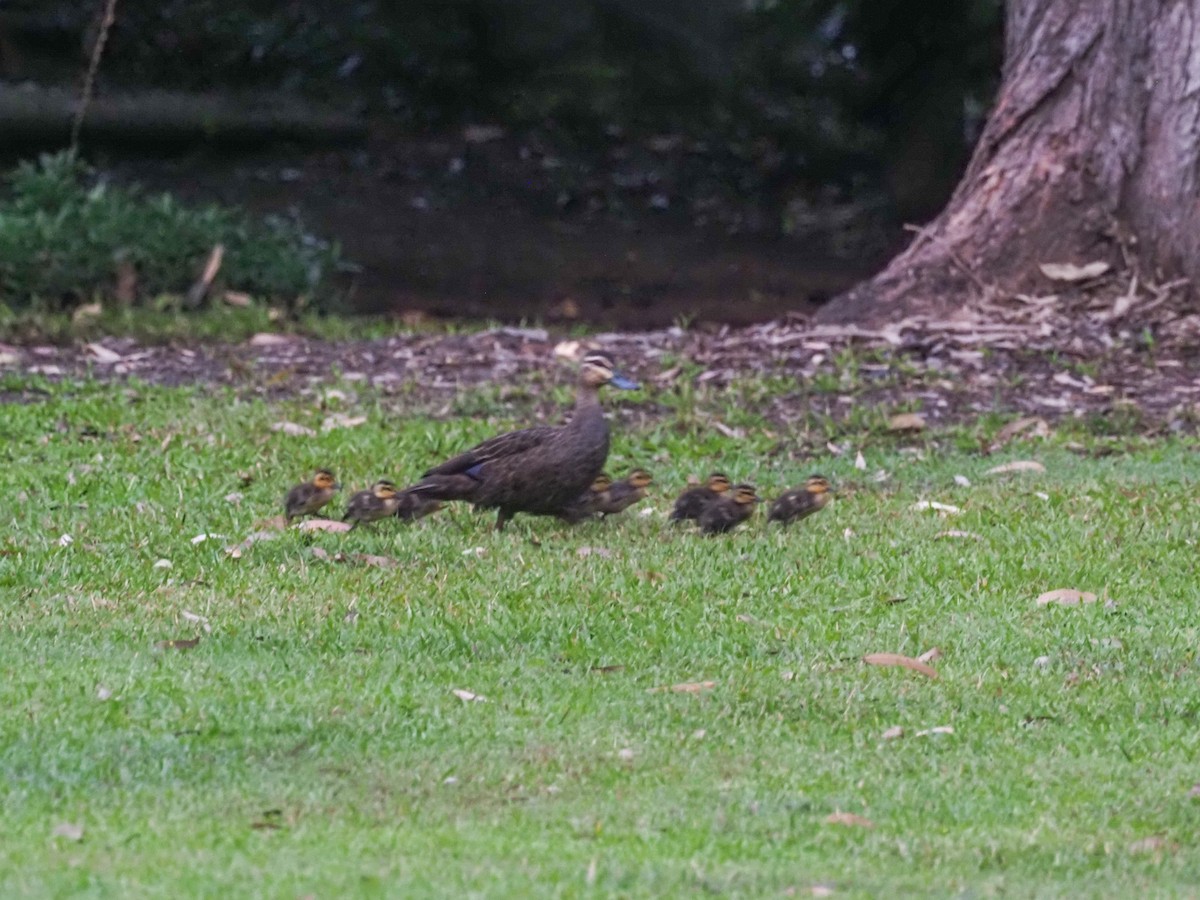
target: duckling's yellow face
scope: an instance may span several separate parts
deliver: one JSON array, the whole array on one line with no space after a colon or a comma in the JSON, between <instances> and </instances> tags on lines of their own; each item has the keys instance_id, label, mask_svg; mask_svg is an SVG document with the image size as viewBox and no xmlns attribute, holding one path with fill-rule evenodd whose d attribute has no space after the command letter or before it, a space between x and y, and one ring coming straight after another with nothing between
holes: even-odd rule
<instances>
[{"instance_id":1,"label":"duckling's yellow face","mask_svg":"<svg viewBox=\"0 0 1200 900\"><path fill-rule=\"evenodd\" d=\"M606 384L610 384L614 387L625 390L638 389L638 384L617 372L612 363L607 357L599 354L593 354L585 357L581 365L581 378L587 385L597 388Z\"/></svg>"},{"instance_id":2,"label":"duckling's yellow face","mask_svg":"<svg viewBox=\"0 0 1200 900\"><path fill-rule=\"evenodd\" d=\"M732 485L728 477L722 473L713 473L708 476L707 488L712 491L719 494L724 493L730 490Z\"/></svg>"},{"instance_id":3,"label":"duckling's yellow face","mask_svg":"<svg viewBox=\"0 0 1200 900\"><path fill-rule=\"evenodd\" d=\"M640 468L632 471L627 479L628 483L633 487L637 489L643 489L647 487L652 483L653 479L651 474L645 470Z\"/></svg>"},{"instance_id":4,"label":"duckling's yellow face","mask_svg":"<svg viewBox=\"0 0 1200 900\"><path fill-rule=\"evenodd\" d=\"M331 471L324 469L316 471L312 484L317 488L321 490L328 490L336 487L336 479Z\"/></svg>"},{"instance_id":5,"label":"duckling's yellow face","mask_svg":"<svg viewBox=\"0 0 1200 900\"><path fill-rule=\"evenodd\" d=\"M752 505L758 502L755 486L747 484L742 484L733 489L733 500L738 504L743 506Z\"/></svg>"},{"instance_id":6,"label":"duckling's yellow face","mask_svg":"<svg viewBox=\"0 0 1200 900\"><path fill-rule=\"evenodd\" d=\"M592 492L601 493L609 489L612 483L611 477L606 473L600 473L594 480L590 488Z\"/></svg>"},{"instance_id":7,"label":"duckling's yellow face","mask_svg":"<svg viewBox=\"0 0 1200 900\"><path fill-rule=\"evenodd\" d=\"M818 475L812 475L805 482L805 490L810 493L819 497L832 491L830 483L825 477Z\"/></svg>"},{"instance_id":8,"label":"duckling's yellow face","mask_svg":"<svg viewBox=\"0 0 1200 900\"><path fill-rule=\"evenodd\" d=\"M379 480L372 487L372 492L374 496L381 500L387 500L397 496L397 491L395 486L392 482L385 480Z\"/></svg>"}]
</instances>

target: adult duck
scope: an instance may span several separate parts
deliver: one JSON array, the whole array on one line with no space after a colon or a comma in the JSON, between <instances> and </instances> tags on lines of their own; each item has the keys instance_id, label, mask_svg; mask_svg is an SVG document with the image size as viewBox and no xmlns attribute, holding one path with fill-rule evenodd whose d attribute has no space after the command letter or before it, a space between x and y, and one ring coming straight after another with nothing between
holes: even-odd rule
<instances>
[{"instance_id":1,"label":"adult duck","mask_svg":"<svg viewBox=\"0 0 1200 900\"><path fill-rule=\"evenodd\" d=\"M609 427L599 402L599 390L607 384L626 391L640 386L616 371L611 361L603 355L588 355L581 363L574 411L568 424L561 426L540 426L497 435L425 472L421 481L407 490L431 500L465 500L481 508L497 508L496 530L501 530L514 514L558 515L588 490L603 468L609 451Z\"/></svg>"}]
</instances>

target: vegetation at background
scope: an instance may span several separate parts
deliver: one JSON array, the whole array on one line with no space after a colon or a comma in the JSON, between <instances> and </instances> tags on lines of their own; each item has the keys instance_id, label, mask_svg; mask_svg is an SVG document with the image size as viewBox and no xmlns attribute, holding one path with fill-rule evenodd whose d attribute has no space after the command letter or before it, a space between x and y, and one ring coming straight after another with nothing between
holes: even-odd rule
<instances>
[{"instance_id":1,"label":"vegetation at background","mask_svg":"<svg viewBox=\"0 0 1200 900\"><path fill-rule=\"evenodd\" d=\"M339 261L338 248L307 234L297 223L280 217L257 222L238 210L216 206L191 207L166 194L154 195L105 183L74 155L64 152L21 164L7 176L7 190L0 199L0 302L12 309L31 307L49 311L68 309L99 296L108 299L124 290L123 304L177 308L216 244L225 248L217 282L221 287L249 293L289 309L330 302L333 277ZM128 273L126 286L117 290L121 270Z\"/></svg>"},{"instance_id":2,"label":"vegetation at background","mask_svg":"<svg viewBox=\"0 0 1200 900\"><path fill-rule=\"evenodd\" d=\"M323 395L272 404L222 392L38 381L40 401L6 408L0 423L0 487L13 519L0 542L1 658L15 662L0 688L0 803L0 892L9 897L76 894L450 894L663 896L689 893L878 896L882 894L1179 895L1197 884L1195 625L1184 614L1197 584L1194 445L1180 439L1141 443L1135 452L1093 460L1067 453L1060 439L1009 447L997 457L955 451L960 434L859 435L867 471L843 457L773 455L783 435L735 408L756 386L731 391L714 415L743 422L745 438L729 439L669 414L615 434L611 470L647 465L658 479L652 514L569 527L526 518L495 536L490 518L459 508L407 529L389 523L343 535L282 535L225 553L273 513L287 485L325 464L351 489L385 474L404 481L444 454L517 421L492 414L436 421L409 414L401 402L346 383ZM672 491L717 465L771 494L818 469L842 488L832 508L788 531L752 526L716 540L666 526ZM920 654L936 646L938 679L862 663L864 653ZM1102 600L1075 608L1037 607L1038 594L1060 586L1093 590ZM987 475L1000 461L1036 457L1045 474ZM322 417L341 410L368 416L362 426L319 432ZM271 428L283 419L315 428L314 437L290 437ZM913 506L932 499L963 510L947 520ZM651 399L635 394L610 401L632 410Z\"/></svg>"},{"instance_id":3,"label":"vegetation at background","mask_svg":"<svg viewBox=\"0 0 1200 900\"><path fill-rule=\"evenodd\" d=\"M703 5L686 0L421 0L402 4L329 0L234 3L224 0L127 0L121 3L102 72L104 83L211 90L286 89L353 105L419 128L482 120L521 126L551 125L558 137L600 150L628 135L681 133L703 143L708 168L747 193L813 199L824 191L842 197L884 192L902 215L918 215L942 199L953 184L996 85L1000 62L1001 0L755 0L717 0ZM59 21L86 21L86 8L62 4Z\"/></svg>"}]
</instances>

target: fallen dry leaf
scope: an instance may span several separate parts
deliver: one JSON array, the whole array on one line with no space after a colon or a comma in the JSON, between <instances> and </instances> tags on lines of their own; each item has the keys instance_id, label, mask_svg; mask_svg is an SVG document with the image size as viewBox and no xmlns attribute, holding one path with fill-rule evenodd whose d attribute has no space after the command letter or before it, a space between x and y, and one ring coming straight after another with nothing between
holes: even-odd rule
<instances>
[{"instance_id":1,"label":"fallen dry leaf","mask_svg":"<svg viewBox=\"0 0 1200 900\"><path fill-rule=\"evenodd\" d=\"M1018 460L997 466L987 470L985 474L992 475L1025 472L1036 472L1041 473L1046 471L1045 466L1039 462L1031 460Z\"/></svg>"},{"instance_id":2,"label":"fallen dry leaf","mask_svg":"<svg viewBox=\"0 0 1200 900\"><path fill-rule=\"evenodd\" d=\"M332 413L323 420L321 427L321 431L329 431L340 428L345 428L356 427L366 423L368 420L366 416L350 416L339 413Z\"/></svg>"},{"instance_id":3,"label":"fallen dry leaf","mask_svg":"<svg viewBox=\"0 0 1200 900\"><path fill-rule=\"evenodd\" d=\"M383 556L361 553L355 553L351 558L365 565L383 568L396 568L400 563L395 559Z\"/></svg>"},{"instance_id":4,"label":"fallen dry leaf","mask_svg":"<svg viewBox=\"0 0 1200 900\"><path fill-rule=\"evenodd\" d=\"M228 290L223 293L222 299L225 304L237 308L249 308L253 302L252 297L248 294L237 291Z\"/></svg>"},{"instance_id":5,"label":"fallen dry leaf","mask_svg":"<svg viewBox=\"0 0 1200 900\"><path fill-rule=\"evenodd\" d=\"M291 344L295 339L290 336L276 333L260 332L252 336L247 342L251 347L276 347Z\"/></svg>"},{"instance_id":6,"label":"fallen dry leaf","mask_svg":"<svg viewBox=\"0 0 1200 900\"><path fill-rule=\"evenodd\" d=\"M1065 606L1077 606L1083 604L1090 604L1097 601L1097 595L1091 592L1074 589L1056 589L1041 594L1036 601L1038 606L1056 605Z\"/></svg>"},{"instance_id":7,"label":"fallen dry leaf","mask_svg":"<svg viewBox=\"0 0 1200 900\"><path fill-rule=\"evenodd\" d=\"M1169 840L1163 835L1151 835L1133 842L1129 846L1129 852L1135 854L1160 854L1164 851L1174 853L1178 848L1178 844Z\"/></svg>"},{"instance_id":8,"label":"fallen dry leaf","mask_svg":"<svg viewBox=\"0 0 1200 900\"><path fill-rule=\"evenodd\" d=\"M87 343L86 348L96 362L103 364L113 364L122 360L122 355L98 343Z\"/></svg>"},{"instance_id":9,"label":"fallen dry leaf","mask_svg":"<svg viewBox=\"0 0 1200 900\"><path fill-rule=\"evenodd\" d=\"M856 452L854 464L854 469L862 471L866 471L867 465L861 450Z\"/></svg>"},{"instance_id":10,"label":"fallen dry leaf","mask_svg":"<svg viewBox=\"0 0 1200 900\"><path fill-rule=\"evenodd\" d=\"M200 637L190 639L179 639L163 640L159 641L154 645L156 649L163 650L172 649L181 651L194 649L200 643Z\"/></svg>"},{"instance_id":11,"label":"fallen dry leaf","mask_svg":"<svg viewBox=\"0 0 1200 900\"><path fill-rule=\"evenodd\" d=\"M323 519L310 519L302 522L296 526L297 530L304 532L318 531L339 533L350 531L351 525L347 523L333 520Z\"/></svg>"},{"instance_id":12,"label":"fallen dry leaf","mask_svg":"<svg viewBox=\"0 0 1200 900\"><path fill-rule=\"evenodd\" d=\"M583 346L579 341L573 340L557 343L553 350L554 355L559 358L572 361L580 359L583 351Z\"/></svg>"},{"instance_id":13,"label":"fallen dry leaf","mask_svg":"<svg viewBox=\"0 0 1200 900\"><path fill-rule=\"evenodd\" d=\"M919 731L915 733L914 737L923 737L932 735L947 734L954 734L955 732L953 726L936 726L929 729Z\"/></svg>"},{"instance_id":14,"label":"fallen dry leaf","mask_svg":"<svg viewBox=\"0 0 1200 900\"><path fill-rule=\"evenodd\" d=\"M884 731L880 737L884 740L892 740L902 738L905 732L902 726L892 726Z\"/></svg>"},{"instance_id":15,"label":"fallen dry leaf","mask_svg":"<svg viewBox=\"0 0 1200 900\"><path fill-rule=\"evenodd\" d=\"M701 693L712 689L716 686L717 682L713 681L702 681L704 682L682 683L666 686L662 686L649 689L649 693L669 692L680 693Z\"/></svg>"},{"instance_id":16,"label":"fallen dry leaf","mask_svg":"<svg viewBox=\"0 0 1200 900\"><path fill-rule=\"evenodd\" d=\"M919 661L927 664L940 659L943 655L942 651L938 647L934 646L917 657Z\"/></svg>"},{"instance_id":17,"label":"fallen dry leaf","mask_svg":"<svg viewBox=\"0 0 1200 900\"><path fill-rule=\"evenodd\" d=\"M1008 443L1017 436L1030 430L1034 436L1043 437L1049 436L1050 430L1047 421L1039 416L1021 418L1009 423L1001 428L991 446L993 452Z\"/></svg>"},{"instance_id":18,"label":"fallen dry leaf","mask_svg":"<svg viewBox=\"0 0 1200 900\"><path fill-rule=\"evenodd\" d=\"M602 547L582 546L576 552L577 557L584 558L594 555L603 558L612 558L613 552L607 548Z\"/></svg>"},{"instance_id":19,"label":"fallen dry leaf","mask_svg":"<svg viewBox=\"0 0 1200 900\"><path fill-rule=\"evenodd\" d=\"M889 419L887 427L889 431L897 432L914 431L918 431L923 430L926 426L926 420L920 414L914 413L902 413L893 416Z\"/></svg>"},{"instance_id":20,"label":"fallen dry leaf","mask_svg":"<svg viewBox=\"0 0 1200 900\"><path fill-rule=\"evenodd\" d=\"M869 819L853 813L845 812L835 812L826 817L825 823L839 825L854 827L860 827L870 829L875 827L875 823Z\"/></svg>"},{"instance_id":21,"label":"fallen dry leaf","mask_svg":"<svg viewBox=\"0 0 1200 900\"><path fill-rule=\"evenodd\" d=\"M52 831L52 836L65 838L65 839L77 842L82 840L84 833L84 829L83 825L75 823L64 822L55 826Z\"/></svg>"},{"instance_id":22,"label":"fallen dry leaf","mask_svg":"<svg viewBox=\"0 0 1200 900\"><path fill-rule=\"evenodd\" d=\"M461 700L465 702L486 702L486 698L464 689L453 689L452 693Z\"/></svg>"},{"instance_id":23,"label":"fallen dry leaf","mask_svg":"<svg viewBox=\"0 0 1200 900\"><path fill-rule=\"evenodd\" d=\"M913 504L912 509L918 511L933 510L948 515L960 514L963 511L959 507L934 501L928 501L922 500Z\"/></svg>"},{"instance_id":24,"label":"fallen dry leaf","mask_svg":"<svg viewBox=\"0 0 1200 900\"><path fill-rule=\"evenodd\" d=\"M903 667L926 676L932 679L939 678L937 671L930 666L918 659L894 653L873 653L862 656L862 661L869 665L887 667Z\"/></svg>"},{"instance_id":25,"label":"fallen dry leaf","mask_svg":"<svg viewBox=\"0 0 1200 900\"><path fill-rule=\"evenodd\" d=\"M1076 282L1098 277L1109 271L1111 265L1104 261L1094 261L1081 266L1070 263L1041 263L1037 266L1047 278L1057 281Z\"/></svg>"},{"instance_id":26,"label":"fallen dry leaf","mask_svg":"<svg viewBox=\"0 0 1200 900\"><path fill-rule=\"evenodd\" d=\"M953 475L953 479L955 484L961 487L971 487L971 482L967 477L960 474Z\"/></svg>"},{"instance_id":27,"label":"fallen dry leaf","mask_svg":"<svg viewBox=\"0 0 1200 900\"><path fill-rule=\"evenodd\" d=\"M286 421L271 424L271 431L280 432L290 436L315 436L317 432L312 429L294 422Z\"/></svg>"},{"instance_id":28,"label":"fallen dry leaf","mask_svg":"<svg viewBox=\"0 0 1200 900\"><path fill-rule=\"evenodd\" d=\"M960 530L944 530L934 535L935 539L969 539L978 541L983 540L982 536L972 532Z\"/></svg>"}]
</instances>

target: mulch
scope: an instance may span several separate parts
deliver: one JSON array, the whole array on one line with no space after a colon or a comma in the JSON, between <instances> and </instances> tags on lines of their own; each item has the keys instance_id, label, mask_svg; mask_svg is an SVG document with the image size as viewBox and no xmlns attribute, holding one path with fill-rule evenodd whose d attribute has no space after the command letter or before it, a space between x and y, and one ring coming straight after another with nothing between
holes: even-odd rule
<instances>
[{"instance_id":1,"label":"mulch","mask_svg":"<svg viewBox=\"0 0 1200 900\"><path fill-rule=\"evenodd\" d=\"M215 385L270 398L312 393L338 382L397 396L408 409L450 416L458 392L492 383L516 389L546 377L568 379L566 362L593 348L604 352L649 387L652 408L654 391L672 390L685 380L715 391L755 374L788 380L755 411L786 426L814 412L837 423L866 404L885 411L918 409L930 425L971 422L988 413L1058 419L1120 415L1126 430L1131 416L1149 432L1195 432L1200 415L1200 316L1178 312L1147 325L1112 318L1111 312L1047 314L1048 305L1032 303L1018 315L909 320L877 329L816 324L806 319L787 319L751 326L596 334L575 340L538 328L503 327L473 333L400 335L384 339L336 342L289 334L262 334L240 343L144 345L123 337L70 346L0 346L0 402L36 402L42 394L33 375L52 381L80 379L172 385Z\"/></svg>"}]
</instances>

